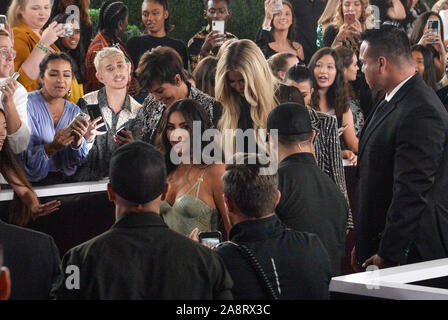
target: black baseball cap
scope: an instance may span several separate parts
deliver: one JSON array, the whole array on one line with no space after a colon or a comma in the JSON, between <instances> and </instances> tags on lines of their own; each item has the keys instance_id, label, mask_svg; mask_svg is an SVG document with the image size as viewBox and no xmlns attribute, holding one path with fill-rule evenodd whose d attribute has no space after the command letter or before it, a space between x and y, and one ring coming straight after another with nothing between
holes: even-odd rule
<instances>
[{"instance_id":1,"label":"black baseball cap","mask_svg":"<svg viewBox=\"0 0 448 320\"><path fill-rule=\"evenodd\" d=\"M122 198L133 203L140 204L145 204L155 199L162 194L166 186L166 167L163 155L153 146L144 142L139 141L126 144L115 150L111 158L109 171L110 183L113 190Z\"/></svg>"},{"instance_id":2,"label":"black baseball cap","mask_svg":"<svg viewBox=\"0 0 448 320\"><path fill-rule=\"evenodd\" d=\"M299 104L290 102L281 104L272 110L269 115L267 121L267 128L268 132L273 129L278 129L278 135L298 135L306 133L311 133L313 129L312 128L310 117L307 109L303 106Z\"/></svg>"}]
</instances>

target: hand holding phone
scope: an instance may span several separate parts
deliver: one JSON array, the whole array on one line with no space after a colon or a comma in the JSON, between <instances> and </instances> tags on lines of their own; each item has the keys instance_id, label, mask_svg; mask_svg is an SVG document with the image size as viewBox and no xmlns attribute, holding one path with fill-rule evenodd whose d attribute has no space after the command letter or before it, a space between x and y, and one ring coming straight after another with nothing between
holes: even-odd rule
<instances>
[{"instance_id":1,"label":"hand holding phone","mask_svg":"<svg viewBox=\"0 0 448 320\"><path fill-rule=\"evenodd\" d=\"M282 0L274 0L272 4L272 8L274 12L281 12L283 8L283 5Z\"/></svg>"},{"instance_id":2,"label":"hand holding phone","mask_svg":"<svg viewBox=\"0 0 448 320\"><path fill-rule=\"evenodd\" d=\"M0 28L2 28L6 29L6 27L7 17L4 15L0 15Z\"/></svg>"},{"instance_id":3,"label":"hand holding phone","mask_svg":"<svg viewBox=\"0 0 448 320\"><path fill-rule=\"evenodd\" d=\"M99 117L103 118L102 117L101 108L100 110L99 104L88 104L86 107L88 113L91 119L96 119ZM106 122L105 123L103 120L102 125L99 126L95 129L99 132L107 132L108 130L108 128Z\"/></svg>"},{"instance_id":4,"label":"hand holding phone","mask_svg":"<svg viewBox=\"0 0 448 320\"><path fill-rule=\"evenodd\" d=\"M435 19L428 19L427 24L427 30L433 34L433 35L438 36L440 31L439 20ZM437 39L432 38L430 41L431 42L437 42Z\"/></svg>"},{"instance_id":5,"label":"hand holding phone","mask_svg":"<svg viewBox=\"0 0 448 320\"><path fill-rule=\"evenodd\" d=\"M199 242L203 244L208 247L212 248L214 247L222 241L222 236L221 232L217 231L212 231L214 232L200 232L198 235Z\"/></svg>"},{"instance_id":6,"label":"hand holding phone","mask_svg":"<svg viewBox=\"0 0 448 320\"><path fill-rule=\"evenodd\" d=\"M355 13L350 12L345 14L344 15L344 23L348 25L354 24L356 19L355 14Z\"/></svg>"}]
</instances>

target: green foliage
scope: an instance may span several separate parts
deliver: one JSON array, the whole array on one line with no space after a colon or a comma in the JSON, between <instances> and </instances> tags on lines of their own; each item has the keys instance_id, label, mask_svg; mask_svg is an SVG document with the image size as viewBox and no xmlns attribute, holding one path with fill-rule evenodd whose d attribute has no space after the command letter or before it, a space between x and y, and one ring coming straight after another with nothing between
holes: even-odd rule
<instances>
[{"instance_id":1,"label":"green foliage","mask_svg":"<svg viewBox=\"0 0 448 320\"><path fill-rule=\"evenodd\" d=\"M171 37L183 40L185 43L205 25L206 21L203 16L204 9L203 4L203 0L169 0L170 6L171 23L175 26L174 30L170 33ZM227 27L228 31L240 38L254 39L257 31L262 22L264 13L264 0L232 0L231 3L232 16ZM137 26L142 30L143 28L141 21L141 0L122 0L128 6L129 12L129 24ZM102 0L91 0L91 8L100 8Z\"/></svg>"}]
</instances>

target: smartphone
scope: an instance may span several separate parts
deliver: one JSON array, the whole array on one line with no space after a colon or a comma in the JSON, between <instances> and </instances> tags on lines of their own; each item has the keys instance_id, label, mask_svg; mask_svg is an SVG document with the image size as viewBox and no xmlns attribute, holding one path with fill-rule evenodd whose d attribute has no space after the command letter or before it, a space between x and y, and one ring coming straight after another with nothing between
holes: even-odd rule
<instances>
[{"instance_id":1,"label":"smartphone","mask_svg":"<svg viewBox=\"0 0 448 320\"><path fill-rule=\"evenodd\" d=\"M437 35L439 35L439 20L435 19L430 19L428 20L427 21L427 29L431 31L433 33Z\"/></svg>"},{"instance_id":2,"label":"smartphone","mask_svg":"<svg viewBox=\"0 0 448 320\"><path fill-rule=\"evenodd\" d=\"M102 114L100 109L99 104L88 104L86 107L88 113L91 119L93 120L101 116L102 118ZM97 128L96 130L100 132L106 132L108 129L106 124L103 120L103 125Z\"/></svg>"},{"instance_id":3,"label":"smartphone","mask_svg":"<svg viewBox=\"0 0 448 320\"><path fill-rule=\"evenodd\" d=\"M127 130L126 129L125 127L121 127L121 128L117 130L116 135L120 136L124 138L128 138L123 132L123 130Z\"/></svg>"},{"instance_id":4,"label":"smartphone","mask_svg":"<svg viewBox=\"0 0 448 320\"><path fill-rule=\"evenodd\" d=\"M0 28L6 28L7 17L4 15L0 15Z\"/></svg>"},{"instance_id":5,"label":"smartphone","mask_svg":"<svg viewBox=\"0 0 448 320\"><path fill-rule=\"evenodd\" d=\"M83 120L88 121L90 120L90 116L87 114L83 112L80 112L70 123L66 128L65 130L70 130L72 127L73 123L77 120L81 121Z\"/></svg>"},{"instance_id":6,"label":"smartphone","mask_svg":"<svg viewBox=\"0 0 448 320\"><path fill-rule=\"evenodd\" d=\"M60 38L72 36L73 34L73 29L74 25L71 23L65 23L67 24L63 24L63 26L64 32L60 35L59 36Z\"/></svg>"},{"instance_id":7,"label":"smartphone","mask_svg":"<svg viewBox=\"0 0 448 320\"><path fill-rule=\"evenodd\" d=\"M198 235L199 242L211 248L212 248L221 242L222 242L222 236L221 232L217 231L212 231L214 232L200 232Z\"/></svg>"},{"instance_id":8,"label":"smartphone","mask_svg":"<svg viewBox=\"0 0 448 320\"><path fill-rule=\"evenodd\" d=\"M282 11L283 7L283 5L282 0L275 0L272 5L273 11L278 11L276 12Z\"/></svg>"},{"instance_id":9,"label":"smartphone","mask_svg":"<svg viewBox=\"0 0 448 320\"><path fill-rule=\"evenodd\" d=\"M12 76L11 78L15 80L19 79L17 78L21 76L20 75L18 72L15 72Z\"/></svg>"},{"instance_id":10,"label":"smartphone","mask_svg":"<svg viewBox=\"0 0 448 320\"><path fill-rule=\"evenodd\" d=\"M344 14L344 23L348 24L346 25L350 25L354 23L355 23L355 18L356 20L355 13L346 13L348 14Z\"/></svg>"},{"instance_id":11,"label":"smartphone","mask_svg":"<svg viewBox=\"0 0 448 320\"><path fill-rule=\"evenodd\" d=\"M225 34L225 21L215 20L213 21L212 22L212 31L218 31L220 35L221 34Z\"/></svg>"}]
</instances>

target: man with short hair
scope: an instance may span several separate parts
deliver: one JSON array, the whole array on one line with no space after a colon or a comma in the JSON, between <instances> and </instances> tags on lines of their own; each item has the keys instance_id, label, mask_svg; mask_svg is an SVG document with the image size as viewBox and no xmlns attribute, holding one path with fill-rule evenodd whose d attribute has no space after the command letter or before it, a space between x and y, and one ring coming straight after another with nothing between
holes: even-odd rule
<instances>
[{"instance_id":1,"label":"man with short hair","mask_svg":"<svg viewBox=\"0 0 448 320\"><path fill-rule=\"evenodd\" d=\"M279 80L283 82L287 73L290 68L299 62L297 56L291 53L285 52L280 52L282 53L277 53L271 56L267 61L275 77Z\"/></svg>"},{"instance_id":2,"label":"man with short hair","mask_svg":"<svg viewBox=\"0 0 448 320\"><path fill-rule=\"evenodd\" d=\"M237 154L234 158L232 164L227 164L225 173L222 179L224 184L224 195L232 228L229 235L231 242L225 242L216 247L216 251L222 258L234 281L233 294L235 300L270 299L276 296L280 299L328 299L328 288L331 276L328 254L317 236L313 234L305 233L285 228L273 211L281 198L278 189L278 174L266 175L262 174L262 168L269 168L269 160L264 156L252 154ZM256 272L253 266L258 264L260 268Z\"/></svg>"},{"instance_id":3,"label":"man with short hair","mask_svg":"<svg viewBox=\"0 0 448 320\"><path fill-rule=\"evenodd\" d=\"M169 229L159 215L162 194L167 191L166 168L163 155L151 145L144 142L133 142L120 147L114 153L110 162L110 183L107 188L110 201L114 202L116 223L108 231L68 251L63 257L62 270L71 265L79 267L79 289L70 289L66 287L67 278L72 275L64 273L55 286L53 292L56 299L128 299L187 300L231 299L232 281L221 259L211 250Z\"/></svg>"},{"instance_id":4,"label":"man with short hair","mask_svg":"<svg viewBox=\"0 0 448 320\"><path fill-rule=\"evenodd\" d=\"M230 9L230 0L204 0L204 18L208 21L207 26L203 27L203 29L192 37L188 42L188 48L190 59L190 67L192 71L196 68L197 64L204 58L208 56L216 56L221 45L229 39L236 39L237 37L230 33L225 31L225 34L221 34L217 31L212 31L212 25L213 21L224 21L225 27L233 12Z\"/></svg>"},{"instance_id":5,"label":"man with short hair","mask_svg":"<svg viewBox=\"0 0 448 320\"><path fill-rule=\"evenodd\" d=\"M109 171L109 161L113 152L118 146L123 144L132 140L133 136L133 132L127 125L131 123L130 120L135 117L142 106L128 94L127 84L129 79L129 66L126 62L125 57L122 51L114 47L105 47L97 53L94 60L94 64L97 72L96 77L105 86L96 91L88 93L79 100L78 104L84 112L89 113L88 105L98 105L101 114L101 118L91 119L87 133L84 137L90 150L85 164L79 168L76 176L77 180L97 180L107 176ZM122 135L118 135L117 132L120 128L126 128L122 131Z\"/></svg>"},{"instance_id":6,"label":"man with short hair","mask_svg":"<svg viewBox=\"0 0 448 320\"><path fill-rule=\"evenodd\" d=\"M380 268L448 257L448 198L445 193L448 188L448 113L433 90L426 85L420 75L415 71L408 38L404 32L392 26L383 26L379 29L367 30L361 34L360 59L367 82L372 90L387 92L384 99L378 104L368 118L360 137L358 159L358 212L355 216L355 249L352 255L352 265L358 270L373 264Z\"/></svg>"},{"instance_id":7,"label":"man with short hair","mask_svg":"<svg viewBox=\"0 0 448 320\"><path fill-rule=\"evenodd\" d=\"M295 230L308 232L317 234L327 250L331 262L332 276L340 275L341 262L345 252L345 242L346 226L349 209L347 202L337 186L317 165L313 144L315 133L312 127L308 111L302 106L295 103L285 103L272 110L267 121L268 136L271 143L271 149L278 150L278 166L279 183L278 188L282 195L275 211L281 221L287 226ZM273 130L277 130L277 135L273 135Z\"/></svg>"}]
</instances>

